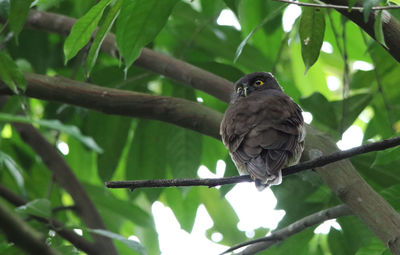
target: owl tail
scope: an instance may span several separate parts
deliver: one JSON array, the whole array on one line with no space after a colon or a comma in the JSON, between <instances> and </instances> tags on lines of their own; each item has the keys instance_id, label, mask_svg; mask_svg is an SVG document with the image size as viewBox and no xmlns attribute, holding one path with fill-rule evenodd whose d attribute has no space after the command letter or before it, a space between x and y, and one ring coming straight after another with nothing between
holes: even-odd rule
<instances>
[{"instance_id":1,"label":"owl tail","mask_svg":"<svg viewBox=\"0 0 400 255\"><path fill-rule=\"evenodd\" d=\"M277 175L270 176L267 180L267 181L263 183L260 179L255 179L255 184L258 191L261 191L268 187L272 185L277 185L281 184L282 180L282 173L280 169L277 174Z\"/></svg>"}]
</instances>

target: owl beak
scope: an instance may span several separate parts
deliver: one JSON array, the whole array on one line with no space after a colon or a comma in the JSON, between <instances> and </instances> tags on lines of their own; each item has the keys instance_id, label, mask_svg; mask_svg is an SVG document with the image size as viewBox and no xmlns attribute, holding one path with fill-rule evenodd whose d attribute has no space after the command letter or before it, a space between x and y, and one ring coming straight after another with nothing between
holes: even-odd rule
<instances>
[{"instance_id":1,"label":"owl beak","mask_svg":"<svg viewBox=\"0 0 400 255\"><path fill-rule=\"evenodd\" d=\"M248 83L246 82L244 83L242 83L243 91L245 98L247 95Z\"/></svg>"}]
</instances>

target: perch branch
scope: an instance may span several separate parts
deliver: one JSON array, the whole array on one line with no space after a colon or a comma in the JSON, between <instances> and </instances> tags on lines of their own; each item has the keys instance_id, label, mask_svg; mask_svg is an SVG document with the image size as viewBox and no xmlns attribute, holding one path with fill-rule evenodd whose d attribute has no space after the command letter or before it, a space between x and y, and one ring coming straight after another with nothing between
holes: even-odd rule
<instances>
[{"instance_id":1,"label":"perch branch","mask_svg":"<svg viewBox=\"0 0 400 255\"><path fill-rule=\"evenodd\" d=\"M63 238L68 241L72 244L77 248L89 254L99 254L99 249L92 243L91 243L82 237L78 235L73 231L65 228L64 224L57 220L53 219L50 220L48 219L36 216L31 216L36 220L46 224L58 234ZM16 206L26 205L27 201L8 189L4 186L0 184L0 196L2 197L10 203Z\"/></svg>"},{"instance_id":2,"label":"perch branch","mask_svg":"<svg viewBox=\"0 0 400 255\"><path fill-rule=\"evenodd\" d=\"M333 219L352 214L350 210L347 206L342 204L331 208L320 211L305 217L293 223L286 227L272 232L269 236L256 239L241 243L230 248L221 254L225 254L233 251L242 247L249 246L243 251L237 254L243 255L247 255L254 254L260 251L264 250L277 243L281 242L286 239L308 228L322 223L327 220Z\"/></svg>"},{"instance_id":3,"label":"perch branch","mask_svg":"<svg viewBox=\"0 0 400 255\"><path fill-rule=\"evenodd\" d=\"M175 179L153 180L139 180L106 182L105 185L109 188L128 188L132 190L139 188L151 188L187 186L204 186L213 187L215 186L231 184L243 182L253 182L249 175L245 175L243 176L227 177L223 178L193 179ZM392 138L369 144L362 145L348 150L335 152L329 155L323 156L282 169L283 176L290 175L305 170L323 166L328 164L334 162L357 155L375 151L383 150L400 145L400 136L398 137ZM321 152L315 151L317 154Z\"/></svg>"},{"instance_id":4,"label":"perch branch","mask_svg":"<svg viewBox=\"0 0 400 255\"><path fill-rule=\"evenodd\" d=\"M2 231L7 237L9 241L14 243L17 246L24 250L29 254L57 255L61 254L55 250L51 249L45 242L45 240L42 235L31 227L21 219L13 212L0 202L0 227Z\"/></svg>"}]
</instances>

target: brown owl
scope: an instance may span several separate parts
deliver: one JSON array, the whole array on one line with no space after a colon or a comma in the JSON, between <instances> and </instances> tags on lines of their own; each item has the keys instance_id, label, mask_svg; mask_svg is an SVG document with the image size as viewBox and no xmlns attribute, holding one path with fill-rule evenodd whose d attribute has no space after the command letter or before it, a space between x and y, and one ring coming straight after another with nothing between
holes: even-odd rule
<instances>
[{"instance_id":1,"label":"brown owl","mask_svg":"<svg viewBox=\"0 0 400 255\"><path fill-rule=\"evenodd\" d=\"M256 187L261 190L270 185L277 185L281 183L282 179L281 168L298 163L304 148L305 128L301 108L288 96L284 92L272 74L265 72L256 72L247 75L238 80L235 84L235 88L230 105L226 111L220 127L220 132L224 145L229 149L230 155L240 174L249 174L255 181Z\"/></svg>"}]
</instances>

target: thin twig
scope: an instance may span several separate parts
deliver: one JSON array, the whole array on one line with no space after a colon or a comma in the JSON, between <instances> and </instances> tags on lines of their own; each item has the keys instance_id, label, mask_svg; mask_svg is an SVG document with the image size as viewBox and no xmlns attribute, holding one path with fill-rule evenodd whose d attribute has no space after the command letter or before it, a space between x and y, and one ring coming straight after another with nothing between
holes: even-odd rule
<instances>
[{"instance_id":1,"label":"thin twig","mask_svg":"<svg viewBox=\"0 0 400 255\"><path fill-rule=\"evenodd\" d=\"M352 214L350 210L346 205L342 204L328 209L323 210L305 217L293 223L286 227L272 232L269 236L256 239L241 243L230 248L221 254L221 255L252 244L253 246L239 254L253 254L259 251L264 250L275 244L284 240L295 234L299 233L305 229L315 225L323 223L324 221ZM253 245L258 243L259 245Z\"/></svg>"},{"instance_id":2,"label":"thin twig","mask_svg":"<svg viewBox=\"0 0 400 255\"><path fill-rule=\"evenodd\" d=\"M345 131L344 128L347 112L348 97L350 88L349 79L349 71L348 58L348 54L346 40L346 24L347 20L344 20L342 26L343 26L342 33L343 52L342 57L343 57L344 67L342 81L343 82L342 95L343 100L342 101L342 115L340 128L340 132L341 134Z\"/></svg>"},{"instance_id":3,"label":"thin twig","mask_svg":"<svg viewBox=\"0 0 400 255\"><path fill-rule=\"evenodd\" d=\"M138 188L155 188L168 187L191 186L204 186L213 187L221 185L233 184L243 182L252 182L253 180L247 174L242 176L228 177L222 178L200 179L172 179L150 180L111 181L105 183L106 187L111 188L128 188L132 190ZM323 156L292 166L282 169L283 176L290 175L304 170L323 166L349 157L374 151L384 150L388 148L400 145L400 136L394 138L382 140L383 141L363 145L347 150L335 152L329 155Z\"/></svg>"},{"instance_id":4,"label":"thin twig","mask_svg":"<svg viewBox=\"0 0 400 255\"><path fill-rule=\"evenodd\" d=\"M326 8L330 8L344 10L358 10L363 11L364 9L364 7L357 7L357 6L349 8L351 7L343 5L322 4L309 3L293 1L289 0L272 0L274 1L286 3L293 4L301 6L309 7ZM380 6L372 7L372 10L376 10L395 9L399 9L400 7L400 5L393 5L391 6Z\"/></svg>"}]
</instances>

